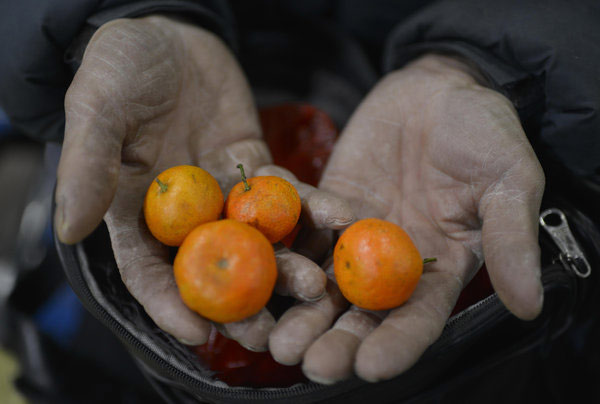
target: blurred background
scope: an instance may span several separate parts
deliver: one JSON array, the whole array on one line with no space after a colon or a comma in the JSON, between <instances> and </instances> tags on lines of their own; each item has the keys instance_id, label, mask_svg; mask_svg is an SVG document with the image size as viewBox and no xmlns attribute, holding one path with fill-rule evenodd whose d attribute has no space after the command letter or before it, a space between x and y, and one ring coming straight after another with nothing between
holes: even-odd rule
<instances>
[{"instance_id":1,"label":"blurred background","mask_svg":"<svg viewBox=\"0 0 600 404\"><path fill-rule=\"evenodd\" d=\"M84 309L66 281L54 247L51 223L51 202L60 147L56 144L29 141L11 128L4 113L0 110L0 378L0 404L47 403L114 403L161 402L118 340Z\"/></svg>"}]
</instances>

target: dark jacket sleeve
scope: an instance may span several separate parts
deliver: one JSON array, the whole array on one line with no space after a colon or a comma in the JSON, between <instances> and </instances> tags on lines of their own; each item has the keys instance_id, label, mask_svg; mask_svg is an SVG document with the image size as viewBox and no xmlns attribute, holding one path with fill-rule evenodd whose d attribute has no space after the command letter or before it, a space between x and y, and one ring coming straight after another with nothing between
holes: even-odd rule
<instances>
[{"instance_id":1,"label":"dark jacket sleeve","mask_svg":"<svg viewBox=\"0 0 600 404\"><path fill-rule=\"evenodd\" d=\"M213 31L233 46L232 24L229 10L224 1L214 0L65 0L21 0L17 1L3 1L0 5L0 87L0 104L7 114L14 128L31 137L45 141L62 141L64 127L64 96L73 76L81 52L93 32L102 24L113 19L124 17L137 17L154 13L172 14L198 24Z\"/></svg>"},{"instance_id":2,"label":"dark jacket sleeve","mask_svg":"<svg viewBox=\"0 0 600 404\"><path fill-rule=\"evenodd\" d=\"M421 10L395 28L389 38L385 56L385 65L388 70L397 68L421 53L435 51L462 55L478 66L494 88L506 95L515 105L523 121L535 119L536 133L527 133L538 152L548 153L574 173L600 183L600 3L596 0L569 2L558 0L496 0L492 1L470 0L443 0Z\"/></svg>"}]
</instances>

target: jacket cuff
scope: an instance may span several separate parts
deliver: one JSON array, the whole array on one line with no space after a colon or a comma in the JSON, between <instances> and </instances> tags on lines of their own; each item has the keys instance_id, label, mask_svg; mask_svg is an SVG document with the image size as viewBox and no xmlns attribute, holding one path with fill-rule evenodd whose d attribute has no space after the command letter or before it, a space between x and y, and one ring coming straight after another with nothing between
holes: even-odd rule
<instances>
[{"instance_id":1,"label":"jacket cuff","mask_svg":"<svg viewBox=\"0 0 600 404\"><path fill-rule=\"evenodd\" d=\"M386 58L389 68L399 67L409 58L426 51L448 52L460 55L475 64L488 79L491 86L508 97L518 110L525 130L535 150L549 160L555 160L579 176L598 179L600 172L598 156L600 152L600 82L596 65L600 57L600 48L596 45L600 39L600 30L596 20L597 2L590 0L578 2L577 6L560 0L533 0L526 2L515 0L482 1L478 0L444 0L431 3L397 26L390 36Z\"/></svg>"}]
</instances>

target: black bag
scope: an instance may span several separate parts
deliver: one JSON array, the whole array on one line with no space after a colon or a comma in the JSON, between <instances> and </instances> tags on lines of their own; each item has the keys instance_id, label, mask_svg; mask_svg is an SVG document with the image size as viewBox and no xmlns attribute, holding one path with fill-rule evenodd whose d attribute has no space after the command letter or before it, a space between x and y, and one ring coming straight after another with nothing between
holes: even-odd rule
<instances>
[{"instance_id":1,"label":"black bag","mask_svg":"<svg viewBox=\"0 0 600 404\"><path fill-rule=\"evenodd\" d=\"M330 386L313 383L303 383L287 388L252 388L230 387L215 379L213 372L205 368L190 350L156 326L122 284L111 249L107 231L104 224L82 243L72 246L57 242L56 246L69 282L86 308L118 337L148 375L163 398L172 403L203 402L334 402L357 403L372 400L376 402L405 402L440 401L455 388L503 366L513 359L535 351L539 360L540 352L551 350L553 342L575 325L597 317L598 299L593 291L599 287L600 255L600 233L596 224L572 200L548 195L548 189L542 208L543 225L540 230L540 243L542 251L542 277L545 293L544 310L537 319L529 322L521 321L509 313L494 294L460 312L449 319L441 336L425 353L413 368L392 380L371 384L356 378ZM575 377L584 379L590 375L582 374ZM476 391L478 386L470 385L470 391ZM587 208L592 198L582 205ZM493 397L487 396L486 402L493 401Z\"/></svg>"}]
</instances>

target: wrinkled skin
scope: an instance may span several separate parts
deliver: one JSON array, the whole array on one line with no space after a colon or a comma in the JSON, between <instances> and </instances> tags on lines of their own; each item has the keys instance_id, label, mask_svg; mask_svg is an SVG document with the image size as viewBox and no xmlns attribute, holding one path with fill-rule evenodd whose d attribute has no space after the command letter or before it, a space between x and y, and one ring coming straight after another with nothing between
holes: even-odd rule
<instances>
[{"instance_id":1,"label":"wrinkled skin","mask_svg":"<svg viewBox=\"0 0 600 404\"><path fill-rule=\"evenodd\" d=\"M349 377L353 372L369 382L389 379L407 370L440 335L460 292L485 261L493 286L506 307L520 319L534 319L541 310L543 299L537 238L537 219L544 186L544 176L538 161L521 127L515 110L506 98L476 82L476 73L460 61L448 57L427 55L384 77L360 105L343 132L325 171L319 187L349 200L359 218L379 217L401 225L409 234L424 257L437 257L437 262L426 265L416 290L407 303L388 312L368 312L348 305L331 279L326 297L320 301L300 304L284 314L271 334L269 346L276 360L290 365L302 361L305 374L314 381L329 384Z\"/></svg>"},{"instance_id":2,"label":"wrinkled skin","mask_svg":"<svg viewBox=\"0 0 600 404\"><path fill-rule=\"evenodd\" d=\"M186 344L203 344L210 333L210 323L186 307L179 296L169 259L168 249L152 237L144 222L141 209L146 190L155 176L168 167L183 164L199 165L215 176L226 196L231 187L240 180L237 164L242 162L249 177L261 170L283 170L271 165L271 158L263 140L251 94L242 72L226 46L214 35L199 28L158 16L132 20L115 20L101 27L94 35L87 48L81 65L67 93L65 100L66 123L64 144L58 171L55 224L59 239L66 243L76 243L93 231L103 218L107 224L115 256L124 284L158 326ZM320 298L325 292L326 276L315 263L284 248L278 250L279 277L276 291L308 301ZM355 219L348 205L343 200L300 183L304 217L318 219L311 222L316 229L340 229ZM276 322L271 314L264 308L260 313L243 321L218 326L224 333L252 350L266 350L269 333Z\"/></svg>"},{"instance_id":3,"label":"wrinkled skin","mask_svg":"<svg viewBox=\"0 0 600 404\"><path fill-rule=\"evenodd\" d=\"M240 69L222 42L207 31L157 16L135 20L115 20L102 27L92 39L65 100L66 128L56 193L56 227L60 240L72 244L84 238L104 219L108 226L115 256L125 285L160 327L186 343L199 344L206 340L211 325L181 304L168 261L168 250L151 237L140 215L144 191L157 173L175 164L197 164L215 175L225 193L238 181L237 163L243 163L249 175L280 175L295 184L303 201L303 224L319 229L318 238L304 237L303 255L317 258L325 251L316 251L331 239L327 229L342 229L355 219L347 204L332 193L348 200L359 217L380 217L402 225L412 237L423 256L437 256L438 262L428 265L414 295L405 305L392 311L372 313L348 305L337 288L331 272L328 281L321 269L308 259L279 246L276 251L279 275L276 291L305 301L286 312L277 325L266 310L244 321L219 326L222 332L253 350L264 350L270 332L269 347L277 361L290 364L304 360L303 371L314 380L327 384L349 377L353 371L368 381L387 379L407 370L440 333L460 291L485 260L495 289L506 306L521 319L535 318L542 305L536 221L544 182L543 174L510 103L500 95L477 84L468 67L452 59L429 55L384 78L358 109L344 131L327 168L319 190L297 182L289 172L273 165L261 135L250 92Z\"/></svg>"}]
</instances>

